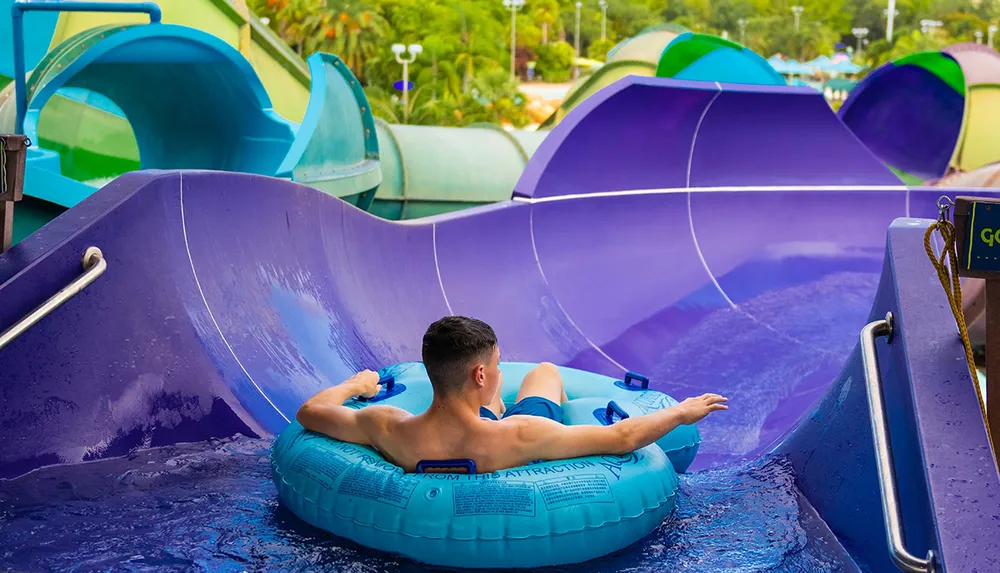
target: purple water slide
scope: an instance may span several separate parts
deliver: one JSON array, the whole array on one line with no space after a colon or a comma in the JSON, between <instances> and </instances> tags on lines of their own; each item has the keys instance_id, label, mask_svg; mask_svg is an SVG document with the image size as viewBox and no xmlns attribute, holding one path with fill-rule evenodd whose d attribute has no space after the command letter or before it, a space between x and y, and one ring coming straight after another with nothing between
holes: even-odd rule
<instances>
[{"instance_id":1,"label":"purple water slide","mask_svg":"<svg viewBox=\"0 0 1000 573\"><path fill-rule=\"evenodd\" d=\"M922 229L906 222L911 251L886 259L885 229L899 216L936 216L935 199L944 191L901 188L854 139L814 110L820 95L792 88L704 90L700 85L646 78L624 80L578 107L550 136L515 200L424 220L385 222L311 188L260 176L206 172L142 172L122 176L0 257L0 326L5 328L77 275L85 248L99 246L109 261L105 275L0 352L0 478L16 476L43 465L105 458L145 447L243 433L268 436L281 430L307 396L362 369L420 357L419 340L428 323L448 313L478 316L495 326L506 360L549 361L612 375L633 370L649 374L655 387L680 398L709 390L729 395L732 409L699 424L703 440L695 468L728 463L774 450L794 457L803 490L856 558L879 571L888 565L872 448L855 343L871 313L910 292L909 312L919 315L915 299L937 305L914 348L943 354L953 372L962 356L929 263L916 246ZM936 548L956 571L986 563L978 550L997 538L997 476L981 455L984 437L970 383L941 392L934 368L901 355L886 376L894 380L891 417L906 473L909 541L916 549ZM791 148L808 168L779 181L740 187L722 159L703 168L706 179L682 189L708 138L686 132L649 130L649 125L683 124L694 113L706 127L715 104L668 107L666 101L704 98L705 92L725 106L737 138L747 122L760 142L783 142L795 132L789 125L830 126L829 139L813 128ZM956 490L975 512L976 528L961 527L944 500ZM807 114L773 126L780 138L755 119L771 106ZM620 166L599 158L618 146L659 160ZM848 173L851 185L790 183L834 168ZM950 416L969 422L961 446L945 428ZM930 416L924 402L943 397L953 409ZM602 118L613 140L598 138L588 115ZM925 479L918 472L927 462L947 469ZM919 372L929 372L920 395L910 386ZM750 159L728 155L742 170ZM570 164L564 146L581 158Z\"/></svg>"},{"instance_id":2,"label":"purple water slide","mask_svg":"<svg viewBox=\"0 0 1000 573\"><path fill-rule=\"evenodd\" d=\"M961 135L966 112L965 92L977 86L1000 84L1000 54L986 46L961 42L942 50L942 58L954 67L957 61L965 87L959 92L932 70L919 64L933 60L929 58L886 64L866 76L839 109L839 117L861 141L888 165L907 173L929 180L940 178L947 173Z\"/></svg>"},{"instance_id":3,"label":"purple water slide","mask_svg":"<svg viewBox=\"0 0 1000 573\"><path fill-rule=\"evenodd\" d=\"M571 194L646 189L674 189L737 186L851 185L900 185L900 181L838 121L821 95L811 89L670 80L671 89L664 89L663 79L630 76L589 97L554 133L541 144L515 188L514 196L540 198Z\"/></svg>"}]
</instances>

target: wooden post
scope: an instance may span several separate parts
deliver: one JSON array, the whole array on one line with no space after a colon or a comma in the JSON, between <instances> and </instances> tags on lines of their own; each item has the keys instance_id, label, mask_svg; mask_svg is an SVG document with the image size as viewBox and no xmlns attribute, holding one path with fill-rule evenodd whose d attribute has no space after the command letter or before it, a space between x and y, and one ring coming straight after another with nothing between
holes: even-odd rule
<instances>
[{"instance_id":1,"label":"wooden post","mask_svg":"<svg viewBox=\"0 0 1000 573\"><path fill-rule=\"evenodd\" d=\"M1000 339L1000 280L986 280L986 301L987 305L986 316L986 403L987 417L991 422L989 426L992 442L995 446L1000 445L1000 344L997 343ZM978 380L974 381L978 384Z\"/></svg>"},{"instance_id":2,"label":"wooden post","mask_svg":"<svg viewBox=\"0 0 1000 573\"><path fill-rule=\"evenodd\" d=\"M959 276L985 279L986 365L986 413L991 440L995 448L1000 446L1000 199L992 198L960 196L956 198L954 218ZM996 457L1000 452L993 451Z\"/></svg>"},{"instance_id":3,"label":"wooden post","mask_svg":"<svg viewBox=\"0 0 1000 573\"><path fill-rule=\"evenodd\" d=\"M0 201L0 253L4 252L10 248L12 244L13 234L13 217L14 203L11 201Z\"/></svg>"},{"instance_id":4,"label":"wooden post","mask_svg":"<svg viewBox=\"0 0 1000 573\"><path fill-rule=\"evenodd\" d=\"M14 202L22 200L23 194L23 183L27 148L30 144L29 140L24 135L0 135L0 152L3 156L0 160L0 212L0 252L4 252L11 247L13 235L13 218Z\"/></svg>"}]
</instances>

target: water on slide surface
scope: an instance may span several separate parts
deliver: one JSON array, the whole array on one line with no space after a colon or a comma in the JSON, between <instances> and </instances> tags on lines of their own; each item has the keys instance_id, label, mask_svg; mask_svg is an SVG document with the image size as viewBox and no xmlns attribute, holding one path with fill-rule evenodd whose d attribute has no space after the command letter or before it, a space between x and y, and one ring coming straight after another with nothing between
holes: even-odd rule
<instances>
[{"instance_id":1,"label":"water on slide surface","mask_svg":"<svg viewBox=\"0 0 1000 573\"><path fill-rule=\"evenodd\" d=\"M304 524L278 505L269 473L268 440L236 438L146 450L123 458L85 464L49 467L0 485L0 571L34 572L39 571L314 571L415 572L429 569L397 556L371 551ZM742 464L682 476L677 508L671 517L646 538L621 551L591 562L546 570L593 572L621 571L776 572L834 572L859 570L795 486L793 472L782 458L766 456Z\"/></svg>"}]
</instances>

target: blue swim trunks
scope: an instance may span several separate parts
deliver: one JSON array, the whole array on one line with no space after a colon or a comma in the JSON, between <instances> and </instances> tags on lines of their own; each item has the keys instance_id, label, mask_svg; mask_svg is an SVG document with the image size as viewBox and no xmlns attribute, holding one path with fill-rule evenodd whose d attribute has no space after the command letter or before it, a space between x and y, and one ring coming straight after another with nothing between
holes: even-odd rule
<instances>
[{"instance_id":1,"label":"blue swim trunks","mask_svg":"<svg viewBox=\"0 0 1000 573\"><path fill-rule=\"evenodd\" d=\"M502 417L505 418L517 415L526 415L537 416L550 419L559 423L563 423L563 410L561 405L557 404L546 398L535 396L527 396L505 411ZM484 407L480 407L480 413L481 417L493 420L497 420L495 414L490 410Z\"/></svg>"}]
</instances>

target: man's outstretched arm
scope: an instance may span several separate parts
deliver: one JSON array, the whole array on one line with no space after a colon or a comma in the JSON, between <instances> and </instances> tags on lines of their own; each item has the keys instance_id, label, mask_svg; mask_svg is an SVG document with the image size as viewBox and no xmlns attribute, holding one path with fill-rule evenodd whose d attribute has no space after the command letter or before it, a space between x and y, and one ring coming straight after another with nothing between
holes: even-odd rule
<instances>
[{"instance_id":1,"label":"man's outstretched arm","mask_svg":"<svg viewBox=\"0 0 1000 573\"><path fill-rule=\"evenodd\" d=\"M537 417L523 417L517 422L521 424L518 433L518 453L528 461L539 459L554 460L604 454L626 454L651 444L679 426L698 422L712 412L727 409L725 397L715 394L706 394L701 396L688 399L674 406L646 415L631 417L609 426L567 426Z\"/></svg>"},{"instance_id":2,"label":"man's outstretched arm","mask_svg":"<svg viewBox=\"0 0 1000 573\"><path fill-rule=\"evenodd\" d=\"M349 399L356 396L372 397L376 395L380 389L378 373L366 369L339 384L318 393L304 403L298 411L296 418L307 430L325 434L336 439L362 445L373 445L371 434L371 415L372 406L359 410L342 405Z\"/></svg>"}]
</instances>

